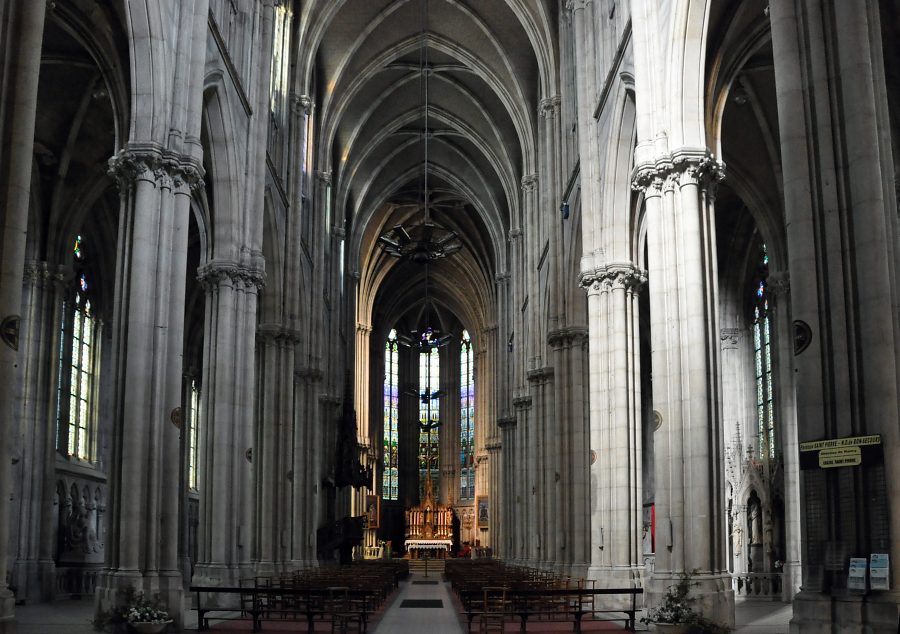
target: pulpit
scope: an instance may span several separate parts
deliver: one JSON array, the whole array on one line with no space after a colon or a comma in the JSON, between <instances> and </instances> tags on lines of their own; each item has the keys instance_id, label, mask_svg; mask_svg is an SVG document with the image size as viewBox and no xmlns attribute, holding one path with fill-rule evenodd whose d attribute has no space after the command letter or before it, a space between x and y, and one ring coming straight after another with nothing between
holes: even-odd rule
<instances>
[{"instance_id":1,"label":"pulpit","mask_svg":"<svg viewBox=\"0 0 900 634\"><path fill-rule=\"evenodd\" d=\"M452 509L449 505L439 504L434 497L432 480L430 474L426 472L425 493L424 498L418 505L406 510L406 537L405 546L411 558L420 558L426 556L433 558L445 558L452 548L452 524L453 514Z\"/></svg>"}]
</instances>

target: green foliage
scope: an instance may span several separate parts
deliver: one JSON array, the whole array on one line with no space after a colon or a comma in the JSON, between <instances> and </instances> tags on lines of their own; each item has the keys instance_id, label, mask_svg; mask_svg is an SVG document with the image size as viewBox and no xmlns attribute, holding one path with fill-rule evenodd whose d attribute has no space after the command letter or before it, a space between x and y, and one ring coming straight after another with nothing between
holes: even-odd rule
<instances>
[{"instance_id":1,"label":"green foliage","mask_svg":"<svg viewBox=\"0 0 900 634\"><path fill-rule=\"evenodd\" d=\"M660 604L648 610L647 616L640 619L644 623L682 624L691 626L688 631L692 634L727 634L732 631L729 627L706 618L694 610L693 605L697 599L690 595L691 588L700 584L692 580L694 576L699 571L695 570L689 573L684 571L680 574L678 583L669 586Z\"/></svg>"},{"instance_id":2,"label":"green foliage","mask_svg":"<svg viewBox=\"0 0 900 634\"><path fill-rule=\"evenodd\" d=\"M93 622L94 629L99 632L108 631L114 632L121 631L126 623L151 622L162 622L170 620L167 612L161 605L158 594L152 601L145 599L142 592L137 592L134 587L128 586L122 591L124 600L121 604L112 608L108 611L102 611L98 613Z\"/></svg>"}]
</instances>

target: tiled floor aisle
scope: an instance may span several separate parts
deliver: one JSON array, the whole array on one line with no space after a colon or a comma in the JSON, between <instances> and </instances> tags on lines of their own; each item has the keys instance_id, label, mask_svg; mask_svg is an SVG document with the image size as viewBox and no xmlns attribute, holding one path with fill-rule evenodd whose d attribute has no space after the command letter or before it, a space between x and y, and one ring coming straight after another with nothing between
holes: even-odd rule
<instances>
[{"instance_id":1,"label":"tiled floor aisle","mask_svg":"<svg viewBox=\"0 0 900 634\"><path fill-rule=\"evenodd\" d=\"M371 632L375 634L409 634L416 633L439 634L461 634L463 630L449 593L449 582L441 580L432 575L427 578L417 574L412 574L409 580L401 584L400 593ZM405 600L441 600L442 608L401 607ZM438 581L438 584L420 584L416 581Z\"/></svg>"}]
</instances>

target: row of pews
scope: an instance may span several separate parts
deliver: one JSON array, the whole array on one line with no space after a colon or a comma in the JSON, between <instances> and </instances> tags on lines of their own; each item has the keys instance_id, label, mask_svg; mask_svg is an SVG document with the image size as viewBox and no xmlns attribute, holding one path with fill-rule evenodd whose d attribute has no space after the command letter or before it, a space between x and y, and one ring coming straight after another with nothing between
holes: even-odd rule
<instances>
[{"instance_id":1,"label":"row of pews","mask_svg":"<svg viewBox=\"0 0 900 634\"><path fill-rule=\"evenodd\" d=\"M526 632L529 623L544 621L572 621L574 632L581 632L585 621L623 621L626 630L635 630L636 613L642 609L642 588L601 588L592 580L568 577L549 571L506 563L496 560L458 559L446 561L445 575L460 600L470 634L475 623L480 633L503 632L506 623L519 621L521 632Z\"/></svg>"},{"instance_id":2,"label":"row of pews","mask_svg":"<svg viewBox=\"0 0 900 634\"><path fill-rule=\"evenodd\" d=\"M238 587L192 586L189 590L195 594L195 608L198 614L198 630L210 630L210 620L249 620L253 632L261 631L263 621L292 621L298 624L305 623L307 632L314 632L317 624L323 623L333 632L366 632L370 618L384 603L387 598L409 574L408 562L404 560L362 561L345 566L323 567L286 572L276 575L258 576L240 580Z\"/></svg>"}]
</instances>

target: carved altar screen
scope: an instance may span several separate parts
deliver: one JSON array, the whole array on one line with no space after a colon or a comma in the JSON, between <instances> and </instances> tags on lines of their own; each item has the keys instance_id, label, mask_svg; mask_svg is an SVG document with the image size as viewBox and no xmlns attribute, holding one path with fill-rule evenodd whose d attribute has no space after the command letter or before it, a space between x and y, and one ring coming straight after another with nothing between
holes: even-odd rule
<instances>
[{"instance_id":1,"label":"carved altar screen","mask_svg":"<svg viewBox=\"0 0 900 634\"><path fill-rule=\"evenodd\" d=\"M474 445L474 427L475 423L474 414L474 389L473 354L471 340L468 332L464 330L462 334L460 357L460 499L473 499L475 494Z\"/></svg>"},{"instance_id":2,"label":"carved altar screen","mask_svg":"<svg viewBox=\"0 0 900 634\"><path fill-rule=\"evenodd\" d=\"M428 474L434 483L439 481L439 397L440 361L439 348L425 347L419 358L420 380L420 413L419 466L420 474L419 483L420 499L424 499L426 490L425 485Z\"/></svg>"}]
</instances>

